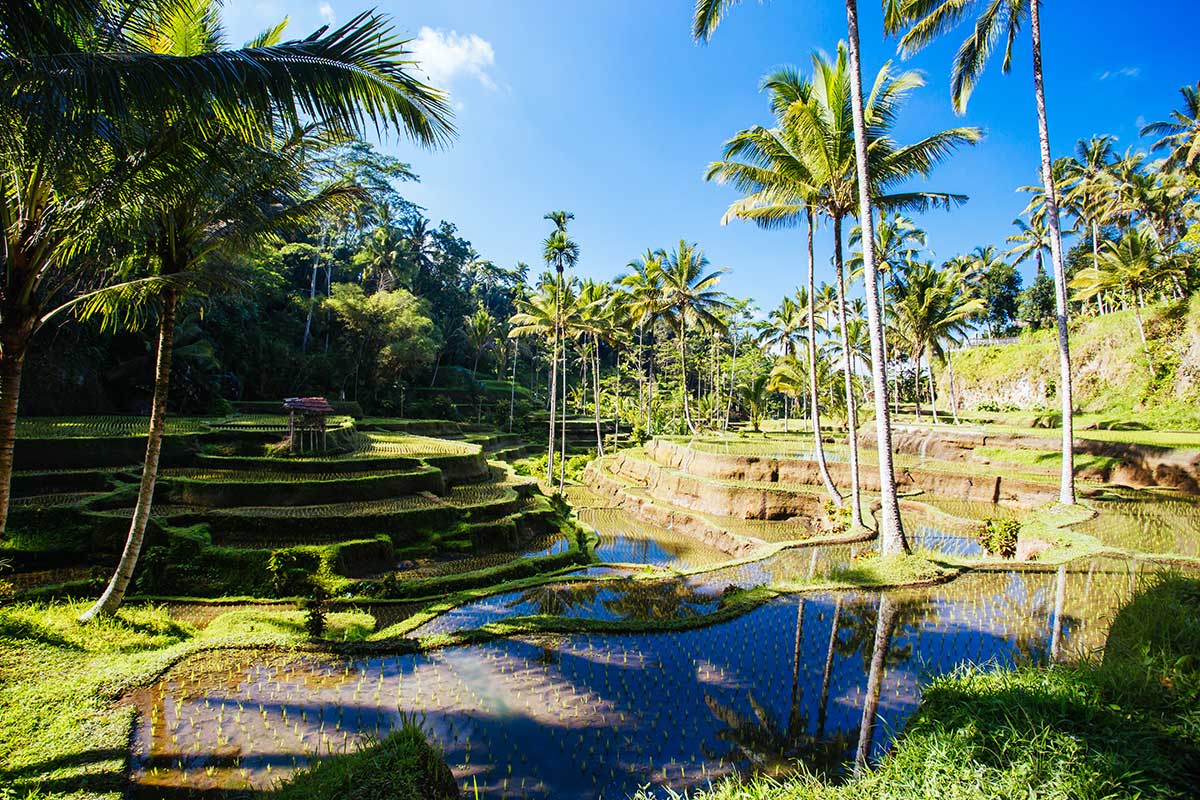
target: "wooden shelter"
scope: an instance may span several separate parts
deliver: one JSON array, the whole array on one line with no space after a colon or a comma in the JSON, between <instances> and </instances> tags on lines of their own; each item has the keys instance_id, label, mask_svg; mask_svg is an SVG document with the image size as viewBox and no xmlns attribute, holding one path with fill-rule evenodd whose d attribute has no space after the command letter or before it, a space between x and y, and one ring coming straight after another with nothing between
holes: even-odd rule
<instances>
[{"instance_id":1,"label":"wooden shelter","mask_svg":"<svg viewBox=\"0 0 1200 800\"><path fill-rule=\"evenodd\" d=\"M307 449L324 451L327 447L327 436L326 417L335 411L324 397L297 397L284 399L284 407L289 416L288 431L290 452L304 452L307 437Z\"/></svg>"}]
</instances>

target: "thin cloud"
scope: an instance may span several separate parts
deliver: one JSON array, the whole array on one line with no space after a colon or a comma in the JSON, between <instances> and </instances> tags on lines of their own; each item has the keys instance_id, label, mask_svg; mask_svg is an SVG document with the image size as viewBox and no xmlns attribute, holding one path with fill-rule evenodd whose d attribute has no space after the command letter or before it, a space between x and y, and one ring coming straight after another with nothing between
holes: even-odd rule
<instances>
[{"instance_id":1,"label":"thin cloud","mask_svg":"<svg viewBox=\"0 0 1200 800\"><path fill-rule=\"evenodd\" d=\"M1140 74L1140 68L1136 67L1125 67L1115 70L1110 70L1102 72L1099 76L1099 81L1105 81L1111 78L1137 78Z\"/></svg>"},{"instance_id":2,"label":"thin cloud","mask_svg":"<svg viewBox=\"0 0 1200 800\"><path fill-rule=\"evenodd\" d=\"M454 29L448 32L422 27L417 37L410 44L415 61L433 84L444 87L450 85L459 74L475 77L484 87L494 90L498 87L487 71L495 65L495 54L490 42L476 34L459 35Z\"/></svg>"}]
</instances>

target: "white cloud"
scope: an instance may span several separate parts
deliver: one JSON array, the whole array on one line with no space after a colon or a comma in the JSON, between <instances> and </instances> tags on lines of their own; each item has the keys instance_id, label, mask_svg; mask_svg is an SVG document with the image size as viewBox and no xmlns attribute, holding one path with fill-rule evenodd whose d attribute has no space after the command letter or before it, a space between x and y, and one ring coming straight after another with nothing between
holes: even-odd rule
<instances>
[{"instance_id":1,"label":"white cloud","mask_svg":"<svg viewBox=\"0 0 1200 800\"><path fill-rule=\"evenodd\" d=\"M1109 79L1118 77L1131 78L1137 78L1140 74L1140 68L1136 67L1126 67L1115 70L1106 70L1099 75L1099 80L1104 81Z\"/></svg>"},{"instance_id":2,"label":"white cloud","mask_svg":"<svg viewBox=\"0 0 1200 800\"><path fill-rule=\"evenodd\" d=\"M411 44L414 58L432 83L443 88L449 85L458 75L463 74L475 77L486 88L493 89L497 88L487 70L495 64L494 50L490 42L476 34L461 35L453 30L446 32L422 26L417 37Z\"/></svg>"},{"instance_id":3,"label":"white cloud","mask_svg":"<svg viewBox=\"0 0 1200 800\"><path fill-rule=\"evenodd\" d=\"M319 6L319 13L322 18L327 24L331 25L335 24L335 16L333 8L329 2L322 2Z\"/></svg>"}]
</instances>

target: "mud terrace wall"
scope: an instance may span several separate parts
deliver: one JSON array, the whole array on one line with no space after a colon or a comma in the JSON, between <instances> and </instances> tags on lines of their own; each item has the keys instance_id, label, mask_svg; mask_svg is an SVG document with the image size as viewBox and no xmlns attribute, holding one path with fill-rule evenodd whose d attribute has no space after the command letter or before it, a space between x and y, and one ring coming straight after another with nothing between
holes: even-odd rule
<instances>
[{"instance_id":1,"label":"mud terrace wall","mask_svg":"<svg viewBox=\"0 0 1200 800\"><path fill-rule=\"evenodd\" d=\"M1200 451L1127 443L1075 438L1075 453L1109 457L1119 462L1112 468L1077 470L1077 477L1084 480L1113 483L1139 488L1156 486L1176 489L1195 494L1200 493ZM949 429L934 431L924 428L898 426L892 430L895 452L952 461L988 462L975 454L975 449L983 446L1044 451L1054 449L1057 440L1039 436L985 433ZM859 436L860 446L875 449L874 431L865 431Z\"/></svg>"},{"instance_id":2,"label":"mud terrace wall","mask_svg":"<svg viewBox=\"0 0 1200 800\"><path fill-rule=\"evenodd\" d=\"M769 458L713 453L694 450L681 443L656 439L646 444L645 451L657 464L692 475L719 480L739 480L821 487L820 475L815 461L789 458ZM919 490L944 497L1002 504L1020 509L1035 508L1057 498L1057 486L995 475L970 475L919 469L897 470L896 479L899 490L911 492ZM879 474L873 465L860 467L860 480L864 491L875 492L880 491ZM831 477L839 487L850 487L850 470L847 464L829 463Z\"/></svg>"}]
</instances>

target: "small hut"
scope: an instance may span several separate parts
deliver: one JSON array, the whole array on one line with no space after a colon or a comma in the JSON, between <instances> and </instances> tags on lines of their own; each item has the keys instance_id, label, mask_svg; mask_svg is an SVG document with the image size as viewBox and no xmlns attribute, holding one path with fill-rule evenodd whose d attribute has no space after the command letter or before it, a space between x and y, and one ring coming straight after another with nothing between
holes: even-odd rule
<instances>
[{"instance_id":1,"label":"small hut","mask_svg":"<svg viewBox=\"0 0 1200 800\"><path fill-rule=\"evenodd\" d=\"M327 446L327 436L326 417L335 411L324 397L297 397L284 399L284 407L289 415L288 431L290 451L294 453L309 450L325 450ZM306 448L306 433L308 447Z\"/></svg>"}]
</instances>

